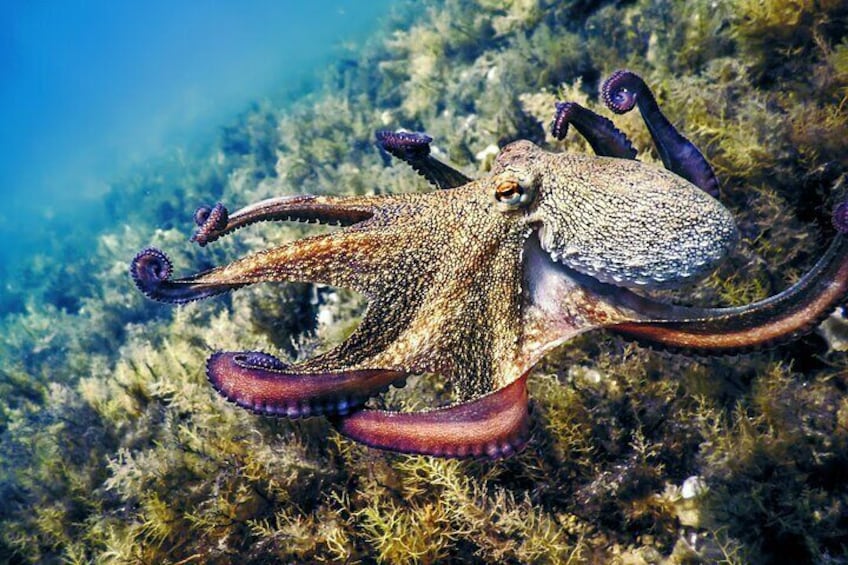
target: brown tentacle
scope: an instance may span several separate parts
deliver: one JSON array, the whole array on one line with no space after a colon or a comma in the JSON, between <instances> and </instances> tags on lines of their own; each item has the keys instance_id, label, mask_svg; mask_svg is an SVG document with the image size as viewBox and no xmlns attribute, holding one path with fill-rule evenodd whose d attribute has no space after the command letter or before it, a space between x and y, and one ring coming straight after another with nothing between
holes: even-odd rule
<instances>
[{"instance_id":1,"label":"brown tentacle","mask_svg":"<svg viewBox=\"0 0 848 565\"><path fill-rule=\"evenodd\" d=\"M747 349L772 345L791 340L811 331L834 310L845 302L848 295L848 234L848 222L845 217L848 204L842 203L834 214L834 224L839 232L822 258L795 284L773 297L744 306L733 308L689 308L667 305L631 294L627 296L628 306L655 319L617 324L609 327L614 332L649 343L707 353L731 353Z\"/></svg>"},{"instance_id":2,"label":"brown tentacle","mask_svg":"<svg viewBox=\"0 0 848 565\"><path fill-rule=\"evenodd\" d=\"M406 413L372 410L357 411L336 421L336 425L341 433L354 440L377 448L402 452L447 457L488 457L493 459L508 456L525 446L529 433L528 397L525 374L514 382L499 390L473 401L425 412Z\"/></svg>"},{"instance_id":3,"label":"brown tentacle","mask_svg":"<svg viewBox=\"0 0 848 565\"><path fill-rule=\"evenodd\" d=\"M200 207L195 213L195 221L199 227L190 240L204 246L240 228L262 221L295 221L347 226L366 220L373 215L375 209L368 198L336 198L307 195L294 195L267 199L241 209L230 215L220 202L214 207Z\"/></svg>"},{"instance_id":4,"label":"brown tentacle","mask_svg":"<svg viewBox=\"0 0 848 565\"><path fill-rule=\"evenodd\" d=\"M363 403L370 397L386 389L391 384L399 384L406 379L405 372L378 369L369 369L314 372L299 372L297 366L287 366L274 356L260 352L218 352L211 356L207 363L207 377L214 388L229 401L260 414L293 418L320 415L343 415Z\"/></svg>"},{"instance_id":5,"label":"brown tentacle","mask_svg":"<svg viewBox=\"0 0 848 565\"><path fill-rule=\"evenodd\" d=\"M131 262L130 273L137 287L149 298L166 303L183 303L206 298L259 282L306 281L349 288L367 295L374 289L366 279L373 265L368 250L378 245L375 232L364 229L351 228L347 230L306 238L248 256L221 267L179 279L171 279L171 262L163 252L153 248L144 249Z\"/></svg>"}]
</instances>

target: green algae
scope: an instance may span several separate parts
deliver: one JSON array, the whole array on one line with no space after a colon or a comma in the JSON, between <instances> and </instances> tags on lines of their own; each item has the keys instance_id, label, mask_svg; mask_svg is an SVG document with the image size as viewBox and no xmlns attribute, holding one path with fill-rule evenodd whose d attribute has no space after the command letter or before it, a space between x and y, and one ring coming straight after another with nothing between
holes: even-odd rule
<instances>
[{"instance_id":1,"label":"green algae","mask_svg":"<svg viewBox=\"0 0 848 565\"><path fill-rule=\"evenodd\" d=\"M492 148L523 136L558 150L586 150L574 136L557 143L546 132L554 98L567 97L605 114L596 99L599 81L617 67L641 72L673 122L704 150L721 179L722 200L736 213L743 238L738 251L703 285L675 293L675 299L706 304L740 304L775 293L800 275L823 249L831 194L844 190L848 159L848 7L843 3L781 0L628 2L444 1L398 19L351 63L329 72L326 90L286 110L259 103L226 129L207 155L177 155L142 169L117 184L109 205L123 223L104 232L89 257L71 257L57 270L46 255L32 259L28 280L41 280L19 311L4 318L0 362L0 560L15 563L259 563L282 562L743 563L848 561L848 395L848 360L817 335L774 350L730 358L695 359L651 351L598 332L575 340L545 359L531 378L533 438L524 453L502 462L463 462L381 453L346 441L322 419L291 421L259 418L223 402L204 381L204 359L215 349L265 349L289 358L310 355L324 340L341 340L355 323L363 302L345 291L300 285L251 289L209 302L175 309L146 302L133 288L125 269L134 252L150 244L170 250L178 269L208 265L303 235L296 225L257 226L202 250L185 244L194 207L221 199L234 207L272 195L294 193L354 194L427 190L422 180L404 166L387 167L371 141L377 127L424 129L436 138L435 146L470 175L487 170ZM398 408L423 408L450 398L445 382L427 375L380 401ZM649 160L657 160L638 116L615 118Z\"/></svg>"}]
</instances>

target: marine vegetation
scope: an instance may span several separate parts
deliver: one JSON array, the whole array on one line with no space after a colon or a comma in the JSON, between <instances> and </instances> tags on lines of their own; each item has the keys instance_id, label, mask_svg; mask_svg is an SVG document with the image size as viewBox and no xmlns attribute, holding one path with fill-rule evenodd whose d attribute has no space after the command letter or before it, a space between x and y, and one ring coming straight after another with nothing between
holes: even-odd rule
<instances>
[{"instance_id":1,"label":"marine vegetation","mask_svg":"<svg viewBox=\"0 0 848 565\"><path fill-rule=\"evenodd\" d=\"M34 256L28 271L9 284L0 349L0 561L15 563L209 563L342 562L355 563L705 563L848 562L848 363L845 319L838 308L812 333L786 344L783 340L827 314L834 299L816 302L842 274L845 182L848 160L848 6L843 2L790 0L584 2L444 0L390 18L373 42L327 73L323 90L293 104L263 101L224 129L211 148L178 154L116 181L108 203L122 224L105 228L90 255ZM440 366L374 366L410 372L404 388L343 399L329 388L318 390L333 418L264 418L231 406L208 385L203 361L211 356L213 379L230 397L265 373L301 368L359 370L352 346L376 320L374 296L385 297L392 281L378 276L374 286L341 279L338 254L307 266L305 246L418 230L431 249L413 246L407 283L429 256L438 292L478 288L482 297L528 281L473 278L451 287L447 271L476 259L455 252L448 227L428 223L434 209L457 210L485 199L500 235L520 231L526 211L541 218L530 239L494 238L482 227L474 235L500 244L479 260L514 266L516 250L546 268L553 286L569 277L624 320L605 331L563 333L567 341L487 383L483 364L510 358L501 342L474 339L490 349L461 358L478 363L459 384L439 377ZM580 246L573 264L562 258L560 223L534 209L559 210L548 173L556 167L595 171L611 159L583 155L593 149L620 157L610 169L659 179L690 200L706 211L703 261L692 261L691 284L660 288L657 274L684 273L662 250L700 238L621 238L647 230L617 230ZM450 459L378 450L350 441L339 432L379 445L371 425L392 413L415 414L439 405L471 406L510 381L527 398L519 452L500 459ZM147 245L170 249L174 263L205 269L273 248L287 250L316 283L256 285L206 302L169 308L144 299L126 273L126 259ZM298 207L300 219L314 220L319 202L341 206L341 229L286 223L258 224L203 248L184 241L185 211L208 199ZM666 118L700 148L720 182L713 183L701 162L670 156L633 111L613 118L631 143L606 128L602 77L629 67L649 84ZM214 281L171 279L165 256L148 250L135 263L143 289L163 297L192 298L223 289L227 271L210 269ZM201 209L197 242L207 243L241 218L262 217L261 206L225 214L224 206ZM604 243L642 247L651 266L579 260ZM501 309L454 335L502 336ZM374 328L373 356L399 342L388 326ZM711 354L742 334L756 350L732 356ZM586 137L564 136L566 120L582 131L581 115L591 124ZM424 173L393 165L383 148L399 154ZM374 129L401 129L433 135L386 134L374 145ZM411 432L397 448L425 452ZM580 104L560 106L552 132L548 127L558 99ZM392 295L406 305L414 289L401 288ZM430 212L413 218L403 207L415 204ZM484 302L505 310L519 297ZM657 206L656 235L669 235ZM426 179L454 188L431 189ZM655 190L637 181L642 196Z\"/></svg>"}]
</instances>

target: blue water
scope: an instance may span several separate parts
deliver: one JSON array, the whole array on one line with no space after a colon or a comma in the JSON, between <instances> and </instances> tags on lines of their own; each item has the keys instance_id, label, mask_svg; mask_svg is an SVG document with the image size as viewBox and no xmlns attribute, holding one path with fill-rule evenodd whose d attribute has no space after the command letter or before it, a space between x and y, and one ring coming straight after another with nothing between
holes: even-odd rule
<instances>
[{"instance_id":1,"label":"blue water","mask_svg":"<svg viewBox=\"0 0 848 565\"><path fill-rule=\"evenodd\" d=\"M309 86L319 70L343 54L351 42L362 42L389 10L390 0L235 1L162 1L127 2L111 0L6 0L0 10L0 216L0 277L13 273L16 260L45 248L45 241L68 229L87 229L104 219L97 216L97 203L110 188L112 180L158 154L214 136L216 129L257 99L297 95Z\"/></svg>"}]
</instances>

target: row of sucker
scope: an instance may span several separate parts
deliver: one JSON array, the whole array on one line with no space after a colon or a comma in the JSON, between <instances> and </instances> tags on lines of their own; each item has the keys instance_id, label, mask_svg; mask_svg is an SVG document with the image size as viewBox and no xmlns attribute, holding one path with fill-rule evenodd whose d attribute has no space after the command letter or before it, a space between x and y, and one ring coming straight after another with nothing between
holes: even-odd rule
<instances>
[{"instance_id":1,"label":"row of sucker","mask_svg":"<svg viewBox=\"0 0 848 565\"><path fill-rule=\"evenodd\" d=\"M404 161L422 159L430 154L430 144L434 139L424 133L414 132L379 130L375 134L379 146L391 155Z\"/></svg>"},{"instance_id":2,"label":"row of sucker","mask_svg":"<svg viewBox=\"0 0 848 565\"><path fill-rule=\"evenodd\" d=\"M841 234L848 234L848 201L843 201L834 209L831 220L834 228Z\"/></svg>"},{"instance_id":3,"label":"row of sucker","mask_svg":"<svg viewBox=\"0 0 848 565\"><path fill-rule=\"evenodd\" d=\"M316 216L312 217L300 215L284 214L279 215L269 214L247 219L243 217L237 218L230 225L230 217L227 209L222 203L218 203L213 207L205 205L198 207L193 216L195 223L198 227L189 241L195 242L202 247L215 241L225 235L252 224L267 221L294 221L299 223L316 224L332 226L338 226L345 225L341 219L324 220Z\"/></svg>"},{"instance_id":4,"label":"row of sucker","mask_svg":"<svg viewBox=\"0 0 848 565\"><path fill-rule=\"evenodd\" d=\"M378 130L375 134L378 146L384 151L408 164L431 184L440 189L450 189L466 184L472 180L461 172L431 156L430 144L433 138L424 133L418 132Z\"/></svg>"},{"instance_id":5,"label":"row of sucker","mask_svg":"<svg viewBox=\"0 0 848 565\"><path fill-rule=\"evenodd\" d=\"M292 419L319 416L345 416L361 406L371 397L385 392L392 386L399 388L405 387L407 375L403 375L392 383L388 383L366 394L356 394L285 401L278 403L258 401L254 399L236 396L237 392L226 394L219 388L211 371L211 363L207 363L207 379L216 391L229 402L260 415L282 417ZM237 355L234 359L239 365L248 369L258 369L272 371L284 371L290 367L273 355L260 351L250 351Z\"/></svg>"},{"instance_id":6,"label":"row of sucker","mask_svg":"<svg viewBox=\"0 0 848 565\"><path fill-rule=\"evenodd\" d=\"M551 133L557 140L563 140L567 135L569 124L573 124L578 131L589 143L597 155L629 159L634 159L637 153L630 140L608 119L597 114L575 102L557 102L555 114L551 127Z\"/></svg>"},{"instance_id":7,"label":"row of sucker","mask_svg":"<svg viewBox=\"0 0 848 565\"><path fill-rule=\"evenodd\" d=\"M518 429L509 436L478 444L468 444L440 445L433 450L432 456L457 459L481 459L496 460L509 457L514 454L522 451L526 446L530 437L530 423L529 416L525 415Z\"/></svg>"}]
</instances>

